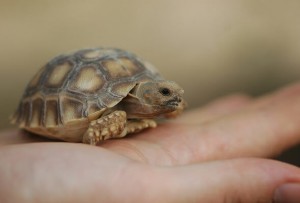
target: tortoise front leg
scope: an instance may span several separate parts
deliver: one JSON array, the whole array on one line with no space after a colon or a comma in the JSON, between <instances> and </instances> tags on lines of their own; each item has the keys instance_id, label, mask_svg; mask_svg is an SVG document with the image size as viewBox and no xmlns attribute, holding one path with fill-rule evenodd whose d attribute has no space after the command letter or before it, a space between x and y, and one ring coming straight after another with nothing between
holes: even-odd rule
<instances>
[{"instance_id":1,"label":"tortoise front leg","mask_svg":"<svg viewBox=\"0 0 300 203\"><path fill-rule=\"evenodd\" d=\"M150 119L144 119L140 120L129 120L127 123L127 134L131 133L135 133L147 128L154 128L158 125L157 124L154 120Z\"/></svg>"},{"instance_id":2,"label":"tortoise front leg","mask_svg":"<svg viewBox=\"0 0 300 203\"><path fill-rule=\"evenodd\" d=\"M149 119L135 120L131 120L127 121L126 112L124 111L115 111L109 114L91 122L88 129L83 136L82 142L90 144L95 145L101 141L113 138L120 138L125 136L130 133L135 133L140 131L146 128L153 128L157 126L156 121Z\"/></svg>"},{"instance_id":3,"label":"tortoise front leg","mask_svg":"<svg viewBox=\"0 0 300 203\"><path fill-rule=\"evenodd\" d=\"M91 121L89 127L83 136L82 142L87 143L92 145L96 145L98 142L112 138L116 138L123 137L127 134L126 123L127 119L125 111L115 111L111 113L96 120Z\"/></svg>"}]
</instances>

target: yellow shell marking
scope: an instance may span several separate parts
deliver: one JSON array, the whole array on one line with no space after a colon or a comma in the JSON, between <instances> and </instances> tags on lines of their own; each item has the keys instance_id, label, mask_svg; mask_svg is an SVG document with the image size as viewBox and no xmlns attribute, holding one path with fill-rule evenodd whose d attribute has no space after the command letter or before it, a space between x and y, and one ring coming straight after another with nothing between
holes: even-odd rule
<instances>
[{"instance_id":1,"label":"yellow shell marking","mask_svg":"<svg viewBox=\"0 0 300 203\"><path fill-rule=\"evenodd\" d=\"M40 98L35 99L32 103L32 119L30 125L30 127L39 127L41 124L41 115L43 108L43 100Z\"/></svg>"},{"instance_id":2,"label":"yellow shell marking","mask_svg":"<svg viewBox=\"0 0 300 203\"><path fill-rule=\"evenodd\" d=\"M50 100L46 102L46 111L45 122L45 126L50 127L52 127L58 125L58 114L57 110L58 106L57 101L53 100Z\"/></svg>"},{"instance_id":3,"label":"yellow shell marking","mask_svg":"<svg viewBox=\"0 0 300 203\"><path fill-rule=\"evenodd\" d=\"M95 68L96 67L83 67L75 79L70 86L70 89L76 90L80 90L84 92L88 92L92 93L102 88L103 82L100 76L97 72Z\"/></svg>"},{"instance_id":4,"label":"yellow shell marking","mask_svg":"<svg viewBox=\"0 0 300 203\"><path fill-rule=\"evenodd\" d=\"M71 99L63 97L62 100L62 105L63 113L62 111L63 121L64 123L81 118L82 118L82 114L83 106L81 102Z\"/></svg>"},{"instance_id":5,"label":"yellow shell marking","mask_svg":"<svg viewBox=\"0 0 300 203\"><path fill-rule=\"evenodd\" d=\"M107 60L103 62L102 63L102 64L107 70L112 78L127 77L131 76L132 75L139 70L139 66L138 68L132 61L127 58L122 58L117 61L115 60Z\"/></svg>"},{"instance_id":6,"label":"yellow shell marking","mask_svg":"<svg viewBox=\"0 0 300 203\"><path fill-rule=\"evenodd\" d=\"M139 69L140 68L129 59L127 58L120 58L119 60L122 65L127 68L127 69L130 73L131 74L132 74L138 71Z\"/></svg>"},{"instance_id":7,"label":"yellow shell marking","mask_svg":"<svg viewBox=\"0 0 300 203\"><path fill-rule=\"evenodd\" d=\"M101 50L93 50L88 52L84 54L83 53L83 57L89 59L97 58L103 56L103 51Z\"/></svg>"},{"instance_id":8,"label":"yellow shell marking","mask_svg":"<svg viewBox=\"0 0 300 203\"><path fill-rule=\"evenodd\" d=\"M124 98L127 94L135 85L134 83L125 84L121 83L122 84L117 84L113 86L112 91L116 94L122 96L124 96Z\"/></svg>"},{"instance_id":9,"label":"yellow shell marking","mask_svg":"<svg viewBox=\"0 0 300 203\"><path fill-rule=\"evenodd\" d=\"M65 62L65 63L59 65L54 68L48 79L47 84L49 86L58 87L56 86L61 86L61 85L66 77L68 72L70 71L72 67L70 63L69 62Z\"/></svg>"},{"instance_id":10,"label":"yellow shell marking","mask_svg":"<svg viewBox=\"0 0 300 203\"><path fill-rule=\"evenodd\" d=\"M30 103L28 102L24 102L22 105L22 116L20 122L20 126L23 127L27 126L27 125L29 122L30 113L29 111L30 107Z\"/></svg>"},{"instance_id":11,"label":"yellow shell marking","mask_svg":"<svg viewBox=\"0 0 300 203\"><path fill-rule=\"evenodd\" d=\"M102 64L107 70L112 78L116 78L125 76L129 76L130 74L129 72L125 70L123 66L115 61L116 60L109 60L102 62Z\"/></svg>"}]
</instances>

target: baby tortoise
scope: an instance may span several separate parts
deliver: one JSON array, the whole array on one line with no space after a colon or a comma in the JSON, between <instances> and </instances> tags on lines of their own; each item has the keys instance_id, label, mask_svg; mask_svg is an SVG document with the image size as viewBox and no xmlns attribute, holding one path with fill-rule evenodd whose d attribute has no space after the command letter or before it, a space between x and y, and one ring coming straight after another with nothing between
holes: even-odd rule
<instances>
[{"instance_id":1,"label":"baby tortoise","mask_svg":"<svg viewBox=\"0 0 300 203\"><path fill-rule=\"evenodd\" d=\"M130 52L118 49L108 48L94 48L90 49L85 49L66 55L60 55L51 60L35 75L26 88L17 110L12 118L12 122L17 124L22 128L30 132L50 138L60 139L66 141L88 143L94 145L103 140L123 137L128 134L138 132L146 128L154 128L157 124L153 119L160 117L173 117L178 115L184 108L186 104L182 97L184 92L182 88L174 82L165 80L161 76L151 64L142 60Z\"/></svg>"}]
</instances>

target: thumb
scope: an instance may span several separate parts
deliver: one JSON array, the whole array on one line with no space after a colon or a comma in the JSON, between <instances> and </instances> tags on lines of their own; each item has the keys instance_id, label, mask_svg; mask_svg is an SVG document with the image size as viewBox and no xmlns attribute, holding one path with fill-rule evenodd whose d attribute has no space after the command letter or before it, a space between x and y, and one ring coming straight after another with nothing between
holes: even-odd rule
<instances>
[{"instance_id":1,"label":"thumb","mask_svg":"<svg viewBox=\"0 0 300 203\"><path fill-rule=\"evenodd\" d=\"M260 159L248 159L240 159L219 161L187 166L182 166L171 169L164 169L172 187L170 197L177 197L171 201L174 202L212 202L216 203L223 202L228 202L232 203L241 202L245 203L262 202L271 202L300 203L300 169L296 167L275 161Z\"/></svg>"}]
</instances>

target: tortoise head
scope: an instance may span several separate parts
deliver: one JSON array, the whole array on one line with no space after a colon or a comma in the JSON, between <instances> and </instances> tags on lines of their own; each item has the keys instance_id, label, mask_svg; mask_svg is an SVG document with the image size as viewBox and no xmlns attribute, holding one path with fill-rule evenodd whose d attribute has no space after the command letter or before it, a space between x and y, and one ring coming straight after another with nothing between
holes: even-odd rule
<instances>
[{"instance_id":1,"label":"tortoise head","mask_svg":"<svg viewBox=\"0 0 300 203\"><path fill-rule=\"evenodd\" d=\"M137 84L130 93L128 100L131 104L128 105L128 102L126 105L129 109L126 110L129 117L136 118L152 118L157 116L164 115L177 110L182 110L184 107L184 101L182 97L184 92L184 91L179 85L172 81L168 81L162 80L164 81L148 81L142 82Z\"/></svg>"}]
</instances>

